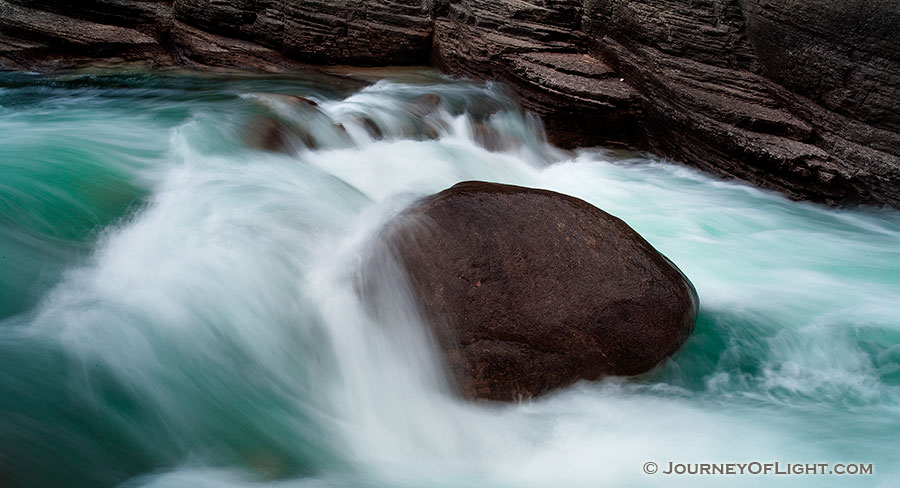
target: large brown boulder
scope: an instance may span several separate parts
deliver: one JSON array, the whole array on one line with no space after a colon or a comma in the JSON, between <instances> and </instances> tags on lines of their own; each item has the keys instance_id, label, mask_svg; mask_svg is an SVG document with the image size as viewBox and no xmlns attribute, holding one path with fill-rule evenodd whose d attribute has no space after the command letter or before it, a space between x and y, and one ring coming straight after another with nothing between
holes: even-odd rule
<instances>
[{"instance_id":1,"label":"large brown boulder","mask_svg":"<svg viewBox=\"0 0 900 488\"><path fill-rule=\"evenodd\" d=\"M699 303L694 288L678 268L621 220L577 198L543 190L481 182L464 182L423 200L405 212L386 230L385 238L396 259L407 274L413 292L445 355L452 375L464 397L509 401L538 395L583 379L595 379L603 375L634 375L648 371L679 348L692 331Z\"/></svg>"}]
</instances>

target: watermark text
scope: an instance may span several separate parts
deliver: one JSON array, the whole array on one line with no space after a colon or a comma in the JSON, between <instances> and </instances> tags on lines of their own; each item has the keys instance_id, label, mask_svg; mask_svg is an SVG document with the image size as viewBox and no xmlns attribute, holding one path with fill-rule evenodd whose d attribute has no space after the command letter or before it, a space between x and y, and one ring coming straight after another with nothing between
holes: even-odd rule
<instances>
[{"instance_id":1,"label":"watermark text","mask_svg":"<svg viewBox=\"0 0 900 488\"><path fill-rule=\"evenodd\" d=\"M645 462L642 468L646 474L679 475L874 475L874 465L870 463L799 463L765 462L754 461L742 463L685 463L669 461L660 465L655 462Z\"/></svg>"}]
</instances>

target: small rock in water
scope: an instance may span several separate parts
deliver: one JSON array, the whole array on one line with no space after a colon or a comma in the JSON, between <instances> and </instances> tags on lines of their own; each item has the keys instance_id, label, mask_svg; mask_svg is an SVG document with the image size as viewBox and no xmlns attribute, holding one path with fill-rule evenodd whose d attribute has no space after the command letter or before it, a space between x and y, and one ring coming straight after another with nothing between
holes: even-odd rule
<instances>
[{"instance_id":1,"label":"small rock in water","mask_svg":"<svg viewBox=\"0 0 900 488\"><path fill-rule=\"evenodd\" d=\"M420 96L413 100L410 112L415 115L421 117L433 113L440 105L442 101L439 95L431 93Z\"/></svg>"},{"instance_id":2,"label":"small rock in water","mask_svg":"<svg viewBox=\"0 0 900 488\"><path fill-rule=\"evenodd\" d=\"M291 149L289 141L290 131L283 123L271 117L260 115L253 119L246 130L244 137L246 145L252 148L275 152L290 153Z\"/></svg>"},{"instance_id":3,"label":"small rock in water","mask_svg":"<svg viewBox=\"0 0 900 488\"><path fill-rule=\"evenodd\" d=\"M489 120L491 116L503 110L503 106L496 101L496 100L489 98L476 99L468 101L465 107L465 111L469 116L473 123L483 123Z\"/></svg>"},{"instance_id":4,"label":"small rock in water","mask_svg":"<svg viewBox=\"0 0 900 488\"><path fill-rule=\"evenodd\" d=\"M279 100L280 101L291 104L306 105L312 107L318 107L317 102L302 96L288 94L268 93L253 93L254 99L262 102L267 99Z\"/></svg>"},{"instance_id":5,"label":"small rock in water","mask_svg":"<svg viewBox=\"0 0 900 488\"><path fill-rule=\"evenodd\" d=\"M318 107L318 103L310 99L301 96L291 95L285 95L292 98L297 102L300 103L304 103L313 107Z\"/></svg>"},{"instance_id":6,"label":"small rock in water","mask_svg":"<svg viewBox=\"0 0 900 488\"><path fill-rule=\"evenodd\" d=\"M384 136L383 132L376 122L369 117L364 115L359 116L355 117L355 121L361 125L366 131L370 137L374 140L381 140Z\"/></svg>"},{"instance_id":7,"label":"small rock in water","mask_svg":"<svg viewBox=\"0 0 900 488\"><path fill-rule=\"evenodd\" d=\"M473 138L478 144L487 150L493 152L502 151L508 148L508 144L503 139L500 133L493 127L486 123L476 123L472 128Z\"/></svg>"},{"instance_id":8,"label":"small rock in water","mask_svg":"<svg viewBox=\"0 0 900 488\"><path fill-rule=\"evenodd\" d=\"M274 152L289 154L302 147L307 147L314 150L318 145L314 137L302 128L293 128L273 117L264 115L258 115L249 124L244 135L245 144L249 147Z\"/></svg>"},{"instance_id":9,"label":"small rock in water","mask_svg":"<svg viewBox=\"0 0 900 488\"><path fill-rule=\"evenodd\" d=\"M425 121L419 130L417 138L423 138L426 140L434 140L439 138L440 134L440 129L438 125L432 121Z\"/></svg>"}]
</instances>

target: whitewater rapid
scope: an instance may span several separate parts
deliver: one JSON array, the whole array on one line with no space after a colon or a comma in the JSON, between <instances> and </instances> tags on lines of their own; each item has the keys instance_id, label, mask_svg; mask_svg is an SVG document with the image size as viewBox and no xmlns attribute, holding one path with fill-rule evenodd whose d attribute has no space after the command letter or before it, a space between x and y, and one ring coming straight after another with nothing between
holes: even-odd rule
<instances>
[{"instance_id":1,"label":"whitewater rapid","mask_svg":"<svg viewBox=\"0 0 900 488\"><path fill-rule=\"evenodd\" d=\"M0 305L0 478L18 486L472 486L897 486L900 473L900 214L889 209L827 209L717 178L646 155L597 148L568 152L547 145L539 120L522 112L500 85L463 82L419 74L346 92L304 80L130 76L50 78L22 74L5 80L0 106L1 252L16 261L0 272L3 294ZM510 405L469 403L454 397L400 271L382 262L378 284L391 292L388 310L374 318L359 296L359 274L371 261L372 242L382 224L412 201L465 180L484 180L548 189L579 197L624 220L679 266L696 286L702 305L695 333L672 359L650 374L577 385L538 399ZM693 463L872 463L872 476L681 476L644 473L644 464ZM318 148L275 153L247 147L241 135L260 113L306 127L318 140ZM478 143L477 125L488 124L505 149L491 152ZM426 117L413 113L417 97L437 94L443 103ZM314 116L277 94L302 94L318 104ZM495 107L484 121L471 115L480 103ZM379 125L383 138L367 131L361 115ZM416 132L422 122L434 132Z\"/></svg>"}]
</instances>

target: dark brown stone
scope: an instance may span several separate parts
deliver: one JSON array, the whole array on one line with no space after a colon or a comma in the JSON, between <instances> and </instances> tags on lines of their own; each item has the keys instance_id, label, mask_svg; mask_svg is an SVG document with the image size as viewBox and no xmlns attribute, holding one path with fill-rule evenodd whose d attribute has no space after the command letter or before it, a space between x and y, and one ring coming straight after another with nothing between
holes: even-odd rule
<instances>
[{"instance_id":1,"label":"dark brown stone","mask_svg":"<svg viewBox=\"0 0 900 488\"><path fill-rule=\"evenodd\" d=\"M376 122L369 117L364 115L359 115L354 118L366 131L369 136L374 140L381 140L384 136L383 132Z\"/></svg>"},{"instance_id":2,"label":"dark brown stone","mask_svg":"<svg viewBox=\"0 0 900 488\"><path fill-rule=\"evenodd\" d=\"M403 269L445 356L461 393L466 397L508 401L538 395L581 379L596 379L603 375L633 375L649 371L674 352L692 332L698 304L696 292L683 274L624 222L579 199L549 191L481 182L464 182L417 203L386 229L385 238Z\"/></svg>"},{"instance_id":3,"label":"dark brown stone","mask_svg":"<svg viewBox=\"0 0 900 488\"><path fill-rule=\"evenodd\" d=\"M441 105L441 99L439 95L429 93L427 94L423 94L412 101L410 107L410 113L418 117L422 117L432 113Z\"/></svg>"},{"instance_id":4,"label":"dark brown stone","mask_svg":"<svg viewBox=\"0 0 900 488\"><path fill-rule=\"evenodd\" d=\"M290 130L282 123L276 119L268 116L257 116L250 123L245 132L244 139L247 146L257 149L275 152L288 153L292 152L292 148L290 142Z\"/></svg>"},{"instance_id":5,"label":"dark brown stone","mask_svg":"<svg viewBox=\"0 0 900 488\"><path fill-rule=\"evenodd\" d=\"M295 125L290 125L270 116L260 115L252 119L244 134L244 141L248 147L274 152L279 152L287 154L291 154L304 147L314 149L318 147L316 139L303 128Z\"/></svg>"},{"instance_id":6,"label":"dark brown stone","mask_svg":"<svg viewBox=\"0 0 900 488\"><path fill-rule=\"evenodd\" d=\"M474 141L490 152L502 151L508 148L505 142L497 130L491 125L483 123L476 123L472 126L472 130Z\"/></svg>"}]
</instances>

